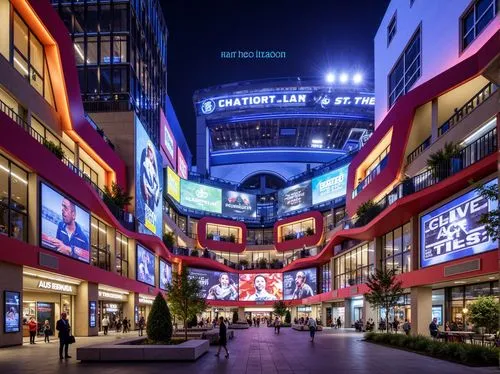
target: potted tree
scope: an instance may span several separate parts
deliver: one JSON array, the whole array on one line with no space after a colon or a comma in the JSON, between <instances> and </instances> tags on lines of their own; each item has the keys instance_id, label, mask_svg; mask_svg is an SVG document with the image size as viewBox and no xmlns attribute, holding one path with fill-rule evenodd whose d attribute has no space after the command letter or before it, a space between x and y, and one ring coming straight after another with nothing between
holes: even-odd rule
<instances>
[{"instance_id":1,"label":"potted tree","mask_svg":"<svg viewBox=\"0 0 500 374\"><path fill-rule=\"evenodd\" d=\"M114 182L113 182L110 190L107 185L104 188L104 198L110 201L119 208L123 210L127 206L131 203L132 197L125 192L123 188Z\"/></svg>"},{"instance_id":2,"label":"potted tree","mask_svg":"<svg viewBox=\"0 0 500 374\"><path fill-rule=\"evenodd\" d=\"M44 139L43 141L43 145L55 155L58 159L62 160L64 157L64 152L61 146L56 144L50 140Z\"/></svg>"},{"instance_id":3,"label":"potted tree","mask_svg":"<svg viewBox=\"0 0 500 374\"><path fill-rule=\"evenodd\" d=\"M260 269L267 269L267 264L268 262L266 258L262 257L263 258L260 258L258 262L259 264Z\"/></svg>"},{"instance_id":4,"label":"potted tree","mask_svg":"<svg viewBox=\"0 0 500 374\"><path fill-rule=\"evenodd\" d=\"M236 242L236 237L232 232L229 237L229 242L234 243Z\"/></svg>"},{"instance_id":5,"label":"potted tree","mask_svg":"<svg viewBox=\"0 0 500 374\"><path fill-rule=\"evenodd\" d=\"M171 314L167 304L161 293L158 293L154 301L148 316L146 331L147 333L148 339L156 343L161 342L167 344L170 342L172 335L172 329L173 331Z\"/></svg>"},{"instance_id":6,"label":"potted tree","mask_svg":"<svg viewBox=\"0 0 500 374\"><path fill-rule=\"evenodd\" d=\"M172 249L174 245L175 241L175 237L173 231L168 232L164 233L163 238L163 242L167 248Z\"/></svg>"},{"instance_id":7,"label":"potted tree","mask_svg":"<svg viewBox=\"0 0 500 374\"><path fill-rule=\"evenodd\" d=\"M493 333L497 331L499 327L500 309L500 303L492 296L484 296L479 298L468 306L469 312L468 318L480 332Z\"/></svg>"},{"instance_id":8,"label":"potted tree","mask_svg":"<svg viewBox=\"0 0 500 374\"><path fill-rule=\"evenodd\" d=\"M244 259L242 259L239 261L239 265L242 267L242 271L243 270L248 267L249 263L248 260Z\"/></svg>"},{"instance_id":9,"label":"potted tree","mask_svg":"<svg viewBox=\"0 0 500 374\"><path fill-rule=\"evenodd\" d=\"M462 161L460 157L461 147L457 144L451 143L445 143L443 148L429 155L429 159L427 161L427 165L431 170L433 177L441 180L446 178L461 169L462 165Z\"/></svg>"},{"instance_id":10,"label":"potted tree","mask_svg":"<svg viewBox=\"0 0 500 374\"><path fill-rule=\"evenodd\" d=\"M306 236L310 236L314 235L314 229L311 227L307 227L306 232Z\"/></svg>"},{"instance_id":11,"label":"potted tree","mask_svg":"<svg viewBox=\"0 0 500 374\"><path fill-rule=\"evenodd\" d=\"M194 249L192 250L190 255L193 257L198 257L199 255L199 253L197 249Z\"/></svg>"},{"instance_id":12,"label":"potted tree","mask_svg":"<svg viewBox=\"0 0 500 374\"><path fill-rule=\"evenodd\" d=\"M211 232L207 234L207 239L209 240L213 240L214 236L215 235Z\"/></svg>"},{"instance_id":13,"label":"potted tree","mask_svg":"<svg viewBox=\"0 0 500 374\"><path fill-rule=\"evenodd\" d=\"M380 213L381 209L379 205L374 203L372 200L368 200L360 205L355 213L358 217L356 224L357 227L365 225L368 223Z\"/></svg>"}]
</instances>

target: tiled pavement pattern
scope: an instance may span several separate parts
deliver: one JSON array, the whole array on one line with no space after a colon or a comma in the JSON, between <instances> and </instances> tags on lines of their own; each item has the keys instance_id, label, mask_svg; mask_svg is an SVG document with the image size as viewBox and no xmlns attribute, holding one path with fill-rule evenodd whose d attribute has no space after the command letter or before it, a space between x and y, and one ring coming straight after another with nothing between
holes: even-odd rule
<instances>
[{"instance_id":1,"label":"tiled pavement pattern","mask_svg":"<svg viewBox=\"0 0 500 374\"><path fill-rule=\"evenodd\" d=\"M235 338L229 342L230 359L224 359L222 352L220 358L214 357L216 347L211 347L209 352L197 361L193 363L174 362L158 363L83 363L76 361L75 347L117 339L122 336L131 337L137 333L111 335L88 338L77 338L77 343L70 347L70 354L74 358L60 362L58 358L58 342L54 339L52 343L46 345L41 340L35 345L28 345L0 349L0 374L9 373L45 374L52 373L80 374L177 373L199 374L204 373L247 373L251 374L278 373L373 373L422 374L499 373L498 368L471 368L411 353L379 346L361 341L362 335L350 331L340 330L327 330L316 333L316 342L310 343L308 332L300 332L285 328L281 329L281 335L274 335L272 328L261 327L235 331Z\"/></svg>"}]
</instances>

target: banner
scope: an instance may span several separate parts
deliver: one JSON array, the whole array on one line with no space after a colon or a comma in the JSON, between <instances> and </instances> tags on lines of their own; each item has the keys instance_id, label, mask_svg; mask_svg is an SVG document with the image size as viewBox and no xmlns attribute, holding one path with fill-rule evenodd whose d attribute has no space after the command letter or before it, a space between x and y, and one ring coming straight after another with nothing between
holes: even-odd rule
<instances>
[{"instance_id":1,"label":"banner","mask_svg":"<svg viewBox=\"0 0 500 374\"><path fill-rule=\"evenodd\" d=\"M178 202L180 202L180 177L169 167L167 167L167 192L172 198Z\"/></svg>"},{"instance_id":2,"label":"banner","mask_svg":"<svg viewBox=\"0 0 500 374\"><path fill-rule=\"evenodd\" d=\"M174 169L176 166L176 149L177 145L174 136L167 119L162 109L160 107L160 129L161 149L165 154L170 164Z\"/></svg>"},{"instance_id":3,"label":"banner","mask_svg":"<svg viewBox=\"0 0 500 374\"><path fill-rule=\"evenodd\" d=\"M309 180L298 184L278 191L278 215L309 207L310 207L312 202L311 193L311 180Z\"/></svg>"},{"instance_id":4,"label":"banner","mask_svg":"<svg viewBox=\"0 0 500 374\"><path fill-rule=\"evenodd\" d=\"M20 331L20 308L21 298L19 292L8 291L4 291L4 333L15 333Z\"/></svg>"},{"instance_id":5,"label":"banner","mask_svg":"<svg viewBox=\"0 0 500 374\"><path fill-rule=\"evenodd\" d=\"M325 174L312 179L312 204L314 205L334 199L345 195L347 187L347 177L349 164L344 166L344 167L331 171Z\"/></svg>"},{"instance_id":6,"label":"banner","mask_svg":"<svg viewBox=\"0 0 500 374\"><path fill-rule=\"evenodd\" d=\"M282 299L282 287L283 279L281 273L260 273L256 274L240 274L239 279L240 297L240 301L273 301Z\"/></svg>"},{"instance_id":7,"label":"banner","mask_svg":"<svg viewBox=\"0 0 500 374\"><path fill-rule=\"evenodd\" d=\"M189 277L192 278L197 279L202 288L202 294L199 296L209 300L228 300L233 301L238 300L238 274L226 272L222 272L189 268Z\"/></svg>"},{"instance_id":8,"label":"banner","mask_svg":"<svg viewBox=\"0 0 500 374\"><path fill-rule=\"evenodd\" d=\"M284 300L295 300L313 296L317 294L317 268L310 268L308 269L303 269L295 271L285 272L283 279L283 294Z\"/></svg>"},{"instance_id":9,"label":"banner","mask_svg":"<svg viewBox=\"0 0 500 374\"><path fill-rule=\"evenodd\" d=\"M479 190L475 189L434 210L420 218L420 256L421 268L466 257L498 248L498 243L491 240L485 229L485 225L478 222L482 215L497 209L497 201L489 200L479 194ZM488 181L485 186L497 186L497 180Z\"/></svg>"},{"instance_id":10,"label":"banner","mask_svg":"<svg viewBox=\"0 0 500 374\"><path fill-rule=\"evenodd\" d=\"M181 205L189 208L206 211L214 213L221 213L221 189L191 182L187 180L181 179Z\"/></svg>"},{"instance_id":11,"label":"banner","mask_svg":"<svg viewBox=\"0 0 500 374\"><path fill-rule=\"evenodd\" d=\"M251 218L256 218L256 213L257 209L256 204L256 196L251 194L243 193L235 191L223 190L222 209L222 214L232 216L237 216Z\"/></svg>"},{"instance_id":12,"label":"banner","mask_svg":"<svg viewBox=\"0 0 500 374\"><path fill-rule=\"evenodd\" d=\"M188 166L186 161L180 148L178 146L177 151L177 171L180 177L184 179L188 179Z\"/></svg>"},{"instance_id":13,"label":"banner","mask_svg":"<svg viewBox=\"0 0 500 374\"><path fill-rule=\"evenodd\" d=\"M136 260L136 279L141 282L145 283L151 286L155 287L155 255L151 252L140 245L137 245Z\"/></svg>"},{"instance_id":14,"label":"banner","mask_svg":"<svg viewBox=\"0 0 500 374\"><path fill-rule=\"evenodd\" d=\"M160 279L159 288L163 290L167 290L167 284L170 284L172 280L172 265L168 262L160 258L159 265L159 273Z\"/></svg>"}]
</instances>

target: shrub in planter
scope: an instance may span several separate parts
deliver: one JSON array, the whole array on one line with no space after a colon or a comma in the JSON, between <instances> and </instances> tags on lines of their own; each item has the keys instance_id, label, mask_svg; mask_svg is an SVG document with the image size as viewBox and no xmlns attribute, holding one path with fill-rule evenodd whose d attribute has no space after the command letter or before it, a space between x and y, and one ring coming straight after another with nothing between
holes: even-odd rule
<instances>
[{"instance_id":1,"label":"shrub in planter","mask_svg":"<svg viewBox=\"0 0 500 374\"><path fill-rule=\"evenodd\" d=\"M309 226L306 230L306 235L309 236L315 235L314 234L314 229L310 227Z\"/></svg>"},{"instance_id":2,"label":"shrub in planter","mask_svg":"<svg viewBox=\"0 0 500 374\"><path fill-rule=\"evenodd\" d=\"M448 177L452 173L452 168L456 168L454 160L458 160L460 154L461 148L458 144L451 143L445 143L443 148L430 155L427 161L427 165L432 171L433 177L443 179Z\"/></svg>"},{"instance_id":3,"label":"shrub in planter","mask_svg":"<svg viewBox=\"0 0 500 374\"><path fill-rule=\"evenodd\" d=\"M285 323L290 324L291 324L291 314L289 310L287 310L285 316Z\"/></svg>"},{"instance_id":4,"label":"shrub in planter","mask_svg":"<svg viewBox=\"0 0 500 374\"><path fill-rule=\"evenodd\" d=\"M58 159L62 160L64 157L64 152L61 146L56 144L50 140L44 139L43 141L43 145L53 153Z\"/></svg>"},{"instance_id":5,"label":"shrub in planter","mask_svg":"<svg viewBox=\"0 0 500 374\"><path fill-rule=\"evenodd\" d=\"M232 233L229 237L229 242L234 243L236 242L236 236L233 234Z\"/></svg>"},{"instance_id":6,"label":"shrub in planter","mask_svg":"<svg viewBox=\"0 0 500 374\"><path fill-rule=\"evenodd\" d=\"M260 269L266 269L267 267L267 260L266 258L263 258L259 259L259 265Z\"/></svg>"},{"instance_id":7,"label":"shrub in planter","mask_svg":"<svg viewBox=\"0 0 500 374\"><path fill-rule=\"evenodd\" d=\"M161 293L158 293L154 301L149 314L147 321L147 325L146 329L147 333L149 339L156 342L164 342L166 343L170 341L172 334L172 324L170 311L168 306L166 302Z\"/></svg>"},{"instance_id":8,"label":"shrub in planter","mask_svg":"<svg viewBox=\"0 0 500 374\"><path fill-rule=\"evenodd\" d=\"M104 190L105 197L111 201L115 205L121 209L123 209L130 204L131 200L132 200L132 196L128 195L123 188L114 182L112 182L111 190L105 185Z\"/></svg>"},{"instance_id":9,"label":"shrub in planter","mask_svg":"<svg viewBox=\"0 0 500 374\"><path fill-rule=\"evenodd\" d=\"M172 249L174 245L175 241L174 233L171 231L172 232L168 232L164 233L163 238L163 242L167 248Z\"/></svg>"},{"instance_id":10,"label":"shrub in planter","mask_svg":"<svg viewBox=\"0 0 500 374\"><path fill-rule=\"evenodd\" d=\"M193 249L191 252L191 256L196 257L200 256L199 255L199 253L197 249Z\"/></svg>"},{"instance_id":11,"label":"shrub in planter","mask_svg":"<svg viewBox=\"0 0 500 374\"><path fill-rule=\"evenodd\" d=\"M208 233L207 236L208 241L209 240L213 240L214 235L212 234L214 233Z\"/></svg>"}]
</instances>

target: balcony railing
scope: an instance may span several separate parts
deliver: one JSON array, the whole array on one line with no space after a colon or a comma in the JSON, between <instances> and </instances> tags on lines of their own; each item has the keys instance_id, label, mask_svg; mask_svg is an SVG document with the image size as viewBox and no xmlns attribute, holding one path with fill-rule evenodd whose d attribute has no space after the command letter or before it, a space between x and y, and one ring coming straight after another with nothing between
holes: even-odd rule
<instances>
[{"instance_id":1,"label":"balcony railing","mask_svg":"<svg viewBox=\"0 0 500 374\"><path fill-rule=\"evenodd\" d=\"M413 162L417 157L431 145L431 136L430 136L423 142L413 151L407 156L407 164L409 164Z\"/></svg>"},{"instance_id":2,"label":"balcony railing","mask_svg":"<svg viewBox=\"0 0 500 374\"><path fill-rule=\"evenodd\" d=\"M135 231L135 218L133 214L125 211L117 206L110 200L106 196L104 192L98 185L91 181L89 176L76 166L67 158L63 157L61 160L63 164L94 188L101 198L106 204L112 213L127 230ZM20 126L36 140L43 145L45 138L33 128L11 108L2 101L0 99L0 110L12 119L16 123Z\"/></svg>"},{"instance_id":3,"label":"balcony railing","mask_svg":"<svg viewBox=\"0 0 500 374\"><path fill-rule=\"evenodd\" d=\"M360 181L357 187L353 190L352 194L352 198L355 198L368 184L372 182L377 175L379 175L382 170L386 167L388 159L388 153L380 162L364 179Z\"/></svg>"},{"instance_id":4,"label":"balcony railing","mask_svg":"<svg viewBox=\"0 0 500 374\"><path fill-rule=\"evenodd\" d=\"M360 227L366 224L389 206L399 199L417 192L434 185L459 172L467 168L475 163L496 152L498 148L497 135L497 129L494 128L472 143L462 149L457 157L436 167L423 172L398 184L395 188L376 203L375 212L371 215L369 220L363 219L347 219L339 223L346 229L356 227Z\"/></svg>"}]
</instances>

